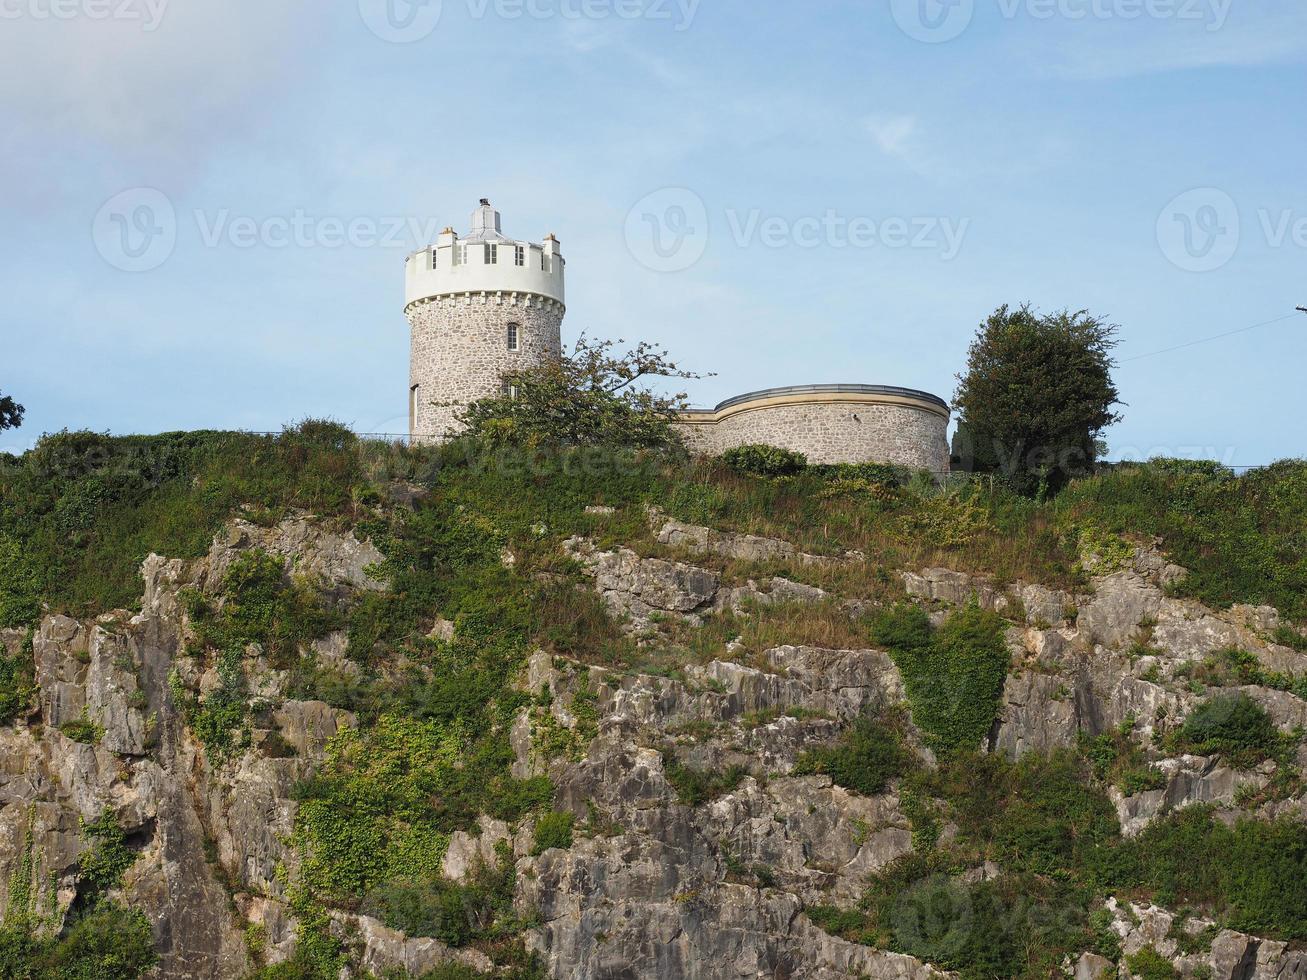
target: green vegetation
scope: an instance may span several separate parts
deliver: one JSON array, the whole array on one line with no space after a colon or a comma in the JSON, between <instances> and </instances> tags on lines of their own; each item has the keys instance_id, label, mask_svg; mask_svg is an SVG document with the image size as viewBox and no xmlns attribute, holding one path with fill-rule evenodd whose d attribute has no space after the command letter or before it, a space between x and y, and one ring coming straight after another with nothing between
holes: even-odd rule
<instances>
[{"instance_id":1,"label":"green vegetation","mask_svg":"<svg viewBox=\"0 0 1307 980\"><path fill-rule=\"evenodd\" d=\"M980 472L1000 474L1017 492L1032 496L1058 492L1071 479L1091 472L1100 450L1098 439L1103 429L1121 418L1112 408L1120 402L1111 374L1116 327L1083 311L1064 311L1042 316L1026 304L1015 310L1003 305L982 324L968 352L968 363L953 400L959 414L958 447L963 458Z\"/></svg>"},{"instance_id":2,"label":"green vegetation","mask_svg":"<svg viewBox=\"0 0 1307 980\"><path fill-rule=\"evenodd\" d=\"M1132 974L1141 980L1178 980L1180 974L1168 960L1163 957L1151 946L1145 946L1136 953L1127 957L1127 963Z\"/></svg>"},{"instance_id":3,"label":"green vegetation","mask_svg":"<svg viewBox=\"0 0 1307 980\"><path fill-rule=\"evenodd\" d=\"M1221 754L1245 768L1276 754L1283 742L1268 713L1245 693L1212 696L1188 715L1179 733L1182 744L1190 751L1197 754Z\"/></svg>"},{"instance_id":4,"label":"green vegetation","mask_svg":"<svg viewBox=\"0 0 1307 980\"><path fill-rule=\"evenodd\" d=\"M30 630L20 652L14 656L5 655L0 651L0 725L11 724L25 713L31 704L35 689L32 655L32 635Z\"/></svg>"},{"instance_id":5,"label":"green vegetation","mask_svg":"<svg viewBox=\"0 0 1307 980\"><path fill-rule=\"evenodd\" d=\"M977 747L994 724L1010 658L1004 638L1004 622L973 603L956 612L940 629L934 630L924 609L914 605L899 605L880 614L873 623L873 636L889 650L903 675L914 723L922 730L928 746L937 753L948 754Z\"/></svg>"},{"instance_id":6,"label":"green vegetation","mask_svg":"<svg viewBox=\"0 0 1307 980\"><path fill-rule=\"evenodd\" d=\"M1132 737L1134 719L1127 719L1117 730L1091 738L1087 736L1082 737L1081 750L1092 765L1095 777L1101 782L1114 785L1127 796L1150 790L1164 789L1167 781L1164 773L1148 764L1145 753Z\"/></svg>"},{"instance_id":7,"label":"green vegetation","mask_svg":"<svg viewBox=\"0 0 1307 980\"><path fill-rule=\"evenodd\" d=\"M366 455L351 432L329 423L305 423L279 437L203 432L117 438L86 432L48 435L15 463L0 462L0 627L33 625L43 600L55 609L81 618L117 608L133 608L140 598L139 566L151 551L181 559L203 556L221 522L247 506L250 516L270 522L298 507L326 516L360 516L351 490L364 481Z\"/></svg>"},{"instance_id":8,"label":"green vegetation","mask_svg":"<svg viewBox=\"0 0 1307 980\"><path fill-rule=\"evenodd\" d=\"M667 780L675 790L679 801L686 806L696 807L734 790L749 772L743 766L732 766L723 771L715 772L697 768L682 763L665 752L665 772Z\"/></svg>"},{"instance_id":9,"label":"green vegetation","mask_svg":"<svg viewBox=\"0 0 1307 980\"><path fill-rule=\"evenodd\" d=\"M914 763L910 749L904 743L900 724L896 718L888 722L870 718L862 718L846 731L837 745L810 750L800 757L794 771L795 775L820 774L828 775L837 785L867 795L875 795L884 791L890 780L904 774Z\"/></svg>"},{"instance_id":10,"label":"green vegetation","mask_svg":"<svg viewBox=\"0 0 1307 980\"><path fill-rule=\"evenodd\" d=\"M573 350L557 360L504 376L504 394L472 403L460 416L470 437L495 445L528 448L593 446L606 448L669 449L681 444L672 426L679 410L687 406L685 394L663 395L641 384L647 378L695 378L700 376L679 369L660 348L643 342L622 354L614 354L612 341L592 341L582 335Z\"/></svg>"},{"instance_id":11,"label":"green vegetation","mask_svg":"<svg viewBox=\"0 0 1307 980\"><path fill-rule=\"evenodd\" d=\"M573 830L574 816L568 812L551 812L540 816L534 829L534 837L533 854L538 855L551 848L569 849L573 842Z\"/></svg>"},{"instance_id":12,"label":"green vegetation","mask_svg":"<svg viewBox=\"0 0 1307 980\"><path fill-rule=\"evenodd\" d=\"M6 926L0 929L0 976L10 980L135 980L157 963L149 922L143 913L104 902L92 913L74 923L59 939L48 939Z\"/></svg>"},{"instance_id":13,"label":"green vegetation","mask_svg":"<svg viewBox=\"0 0 1307 980\"><path fill-rule=\"evenodd\" d=\"M84 907L93 908L98 905L105 894L120 885L124 874L135 862L137 855L128 845L125 833L111 812L106 811L96 820L84 823L82 829L83 835L91 845L79 860L79 901Z\"/></svg>"},{"instance_id":14,"label":"green vegetation","mask_svg":"<svg viewBox=\"0 0 1307 980\"><path fill-rule=\"evenodd\" d=\"M13 397L0 393L0 431L12 428L16 428L21 425L24 413L24 407L16 402Z\"/></svg>"},{"instance_id":15,"label":"green vegetation","mask_svg":"<svg viewBox=\"0 0 1307 980\"><path fill-rule=\"evenodd\" d=\"M59 731L68 738L76 742L89 745L97 744L102 738L104 734L103 728L86 717L65 722L59 726Z\"/></svg>"},{"instance_id":16,"label":"green vegetation","mask_svg":"<svg viewBox=\"0 0 1307 980\"><path fill-rule=\"evenodd\" d=\"M751 444L731 448L722 454L721 459L724 464L737 472L765 476L787 476L803 471L809 463L804 454L765 444Z\"/></svg>"},{"instance_id":17,"label":"green vegetation","mask_svg":"<svg viewBox=\"0 0 1307 980\"><path fill-rule=\"evenodd\" d=\"M25 828L19 858L10 877L6 915L0 926L0 978L7 980L136 980L157 962L151 929L145 915L105 900L105 893L117 886L135 858L117 821L108 813L82 827L90 847L81 857L78 874L79 895L69 912L69 923L64 930L57 929L52 895L50 907L43 909L34 875L36 865L30 823Z\"/></svg>"},{"instance_id":18,"label":"green vegetation","mask_svg":"<svg viewBox=\"0 0 1307 980\"><path fill-rule=\"evenodd\" d=\"M1300 822L1284 819L1272 822L1244 818L1229 828L1206 807L1196 806L1184 809L1151 826L1126 849L1122 881L1147 889L1160 903L1173 907L1190 906L1210 910L1232 928L1282 940L1307 940L1307 837Z\"/></svg>"}]
</instances>

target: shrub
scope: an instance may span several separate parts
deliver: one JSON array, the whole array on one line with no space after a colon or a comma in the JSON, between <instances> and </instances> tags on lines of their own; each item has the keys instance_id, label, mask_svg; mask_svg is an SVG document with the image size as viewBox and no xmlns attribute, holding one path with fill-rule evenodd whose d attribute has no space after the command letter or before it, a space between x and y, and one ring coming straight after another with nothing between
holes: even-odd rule
<instances>
[{"instance_id":1,"label":"shrub","mask_svg":"<svg viewBox=\"0 0 1307 980\"><path fill-rule=\"evenodd\" d=\"M1181 730L1181 737L1191 750L1199 754L1222 753L1241 763L1255 762L1274 754L1280 743L1279 734L1267 711L1244 693L1215 695L1202 703L1187 717Z\"/></svg>"},{"instance_id":2,"label":"shrub","mask_svg":"<svg viewBox=\"0 0 1307 980\"><path fill-rule=\"evenodd\" d=\"M1132 974L1140 980L1178 980L1180 975L1171 962L1159 954L1153 946L1145 946L1137 952L1127 957L1127 964Z\"/></svg>"},{"instance_id":3,"label":"shrub","mask_svg":"<svg viewBox=\"0 0 1307 980\"><path fill-rule=\"evenodd\" d=\"M680 802L687 806L696 807L733 790L748 773L743 766L732 766L721 772L711 772L689 766L668 758L665 753L665 773L668 781L674 789Z\"/></svg>"},{"instance_id":4,"label":"shrub","mask_svg":"<svg viewBox=\"0 0 1307 980\"><path fill-rule=\"evenodd\" d=\"M65 722L59 726L59 730L65 737L82 744L93 745L99 742L104 734L104 729L88 718L84 717Z\"/></svg>"},{"instance_id":5,"label":"shrub","mask_svg":"<svg viewBox=\"0 0 1307 980\"><path fill-rule=\"evenodd\" d=\"M103 902L97 909L75 922L62 938L54 939L35 936L27 930L8 927L0 930L0 976L17 980L136 980L157 963L150 926L144 913Z\"/></svg>"},{"instance_id":6,"label":"shrub","mask_svg":"<svg viewBox=\"0 0 1307 980\"><path fill-rule=\"evenodd\" d=\"M766 444L750 444L731 448L722 453L721 459L729 467L738 472L770 477L793 475L802 471L808 466L807 457L802 453Z\"/></svg>"},{"instance_id":7,"label":"shrub","mask_svg":"<svg viewBox=\"0 0 1307 980\"><path fill-rule=\"evenodd\" d=\"M801 756L794 770L795 775L814 774L828 775L838 785L865 795L875 795L883 792L889 781L907 771L913 760L910 752L904 745L899 730L875 719L864 718L859 720L850 731L846 732L837 745L810 750Z\"/></svg>"},{"instance_id":8,"label":"shrub","mask_svg":"<svg viewBox=\"0 0 1307 980\"><path fill-rule=\"evenodd\" d=\"M534 832L533 854L538 855L551 848L567 849L571 847L573 842L573 815L569 812L554 811L542 815L537 821Z\"/></svg>"},{"instance_id":9,"label":"shrub","mask_svg":"<svg viewBox=\"0 0 1307 980\"><path fill-rule=\"evenodd\" d=\"M369 893L362 907L366 913L378 917L388 926L412 936L433 937L452 947L463 947L472 942L506 937L516 932L517 923L512 913L515 873L511 850L502 841L496 849L497 859L495 864L477 863L461 885L434 874L416 879L403 879L385 882Z\"/></svg>"}]
</instances>

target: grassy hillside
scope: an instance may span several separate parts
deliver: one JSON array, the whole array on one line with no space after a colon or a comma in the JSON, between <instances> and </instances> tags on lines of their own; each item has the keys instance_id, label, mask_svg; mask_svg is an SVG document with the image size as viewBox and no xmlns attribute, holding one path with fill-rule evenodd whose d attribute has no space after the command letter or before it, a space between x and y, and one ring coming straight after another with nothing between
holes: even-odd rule
<instances>
[{"instance_id":1,"label":"grassy hillside","mask_svg":"<svg viewBox=\"0 0 1307 980\"><path fill-rule=\"evenodd\" d=\"M372 521L391 481L408 481L435 491L429 508L460 505L487 518L514 544L540 538L532 529L543 522L549 541L590 528L583 508L599 502L622 508L624 524L605 526L639 539L641 505L654 503L686 521L786 538L812 553L858 550L886 569L940 565L1057 585L1077 584L1076 560L1082 535L1159 536L1171 558L1193 571L1184 591L1217 606L1238 602L1275 605L1292 620L1307 620L1307 462L1287 461L1237 477L1215 464L1173 461L1123 467L1076 483L1050 503L1035 503L1006 493L981 479L943 490L924 480L888 485L879 469L837 468L772 479L744 475L712 462L672 461L587 451L529 457L484 455L474 447L411 448L361 441L333 424L308 422L275 437L209 432L114 438L88 433L50 435L23 457L0 457L0 625L21 626L36 620L41 604L79 616L131 605L139 596L138 566L150 551L183 558L201 556L222 520L241 511L268 522L296 509L352 525Z\"/></svg>"}]
</instances>

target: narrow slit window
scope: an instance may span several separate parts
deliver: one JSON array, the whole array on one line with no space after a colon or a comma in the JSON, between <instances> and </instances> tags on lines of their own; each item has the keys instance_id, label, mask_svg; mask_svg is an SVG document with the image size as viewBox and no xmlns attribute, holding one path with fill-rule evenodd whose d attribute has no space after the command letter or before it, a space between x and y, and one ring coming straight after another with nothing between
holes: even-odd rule
<instances>
[{"instance_id":1,"label":"narrow slit window","mask_svg":"<svg viewBox=\"0 0 1307 980\"><path fill-rule=\"evenodd\" d=\"M430 268L434 271L437 267L437 263L438 253L436 248L432 248L430 254Z\"/></svg>"},{"instance_id":2,"label":"narrow slit window","mask_svg":"<svg viewBox=\"0 0 1307 980\"><path fill-rule=\"evenodd\" d=\"M510 351L516 351L520 350L519 325L516 323L509 323L507 327L507 349Z\"/></svg>"}]
</instances>

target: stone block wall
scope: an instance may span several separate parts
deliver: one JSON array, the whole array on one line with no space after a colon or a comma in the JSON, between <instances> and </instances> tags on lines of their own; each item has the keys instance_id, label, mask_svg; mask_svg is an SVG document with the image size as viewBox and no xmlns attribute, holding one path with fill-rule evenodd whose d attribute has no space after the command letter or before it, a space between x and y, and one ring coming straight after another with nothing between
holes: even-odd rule
<instances>
[{"instance_id":1,"label":"stone block wall","mask_svg":"<svg viewBox=\"0 0 1307 980\"><path fill-rule=\"evenodd\" d=\"M941 476L948 472L947 411L926 400L914 405L909 399L870 395L851 396L836 394L759 399L756 403L738 404L716 412L688 413L679 428L693 451L715 455L735 446L764 443L804 453L813 464L879 462L929 470Z\"/></svg>"},{"instance_id":2,"label":"stone block wall","mask_svg":"<svg viewBox=\"0 0 1307 980\"><path fill-rule=\"evenodd\" d=\"M556 301L532 296L493 294L473 294L435 298L414 304L406 311L411 325L410 390L410 432L414 438L439 438L457 431L456 414L469 402L501 392L503 374L536 366L561 354L561 325L565 308ZM508 349L508 324L518 324L518 350Z\"/></svg>"}]
</instances>

